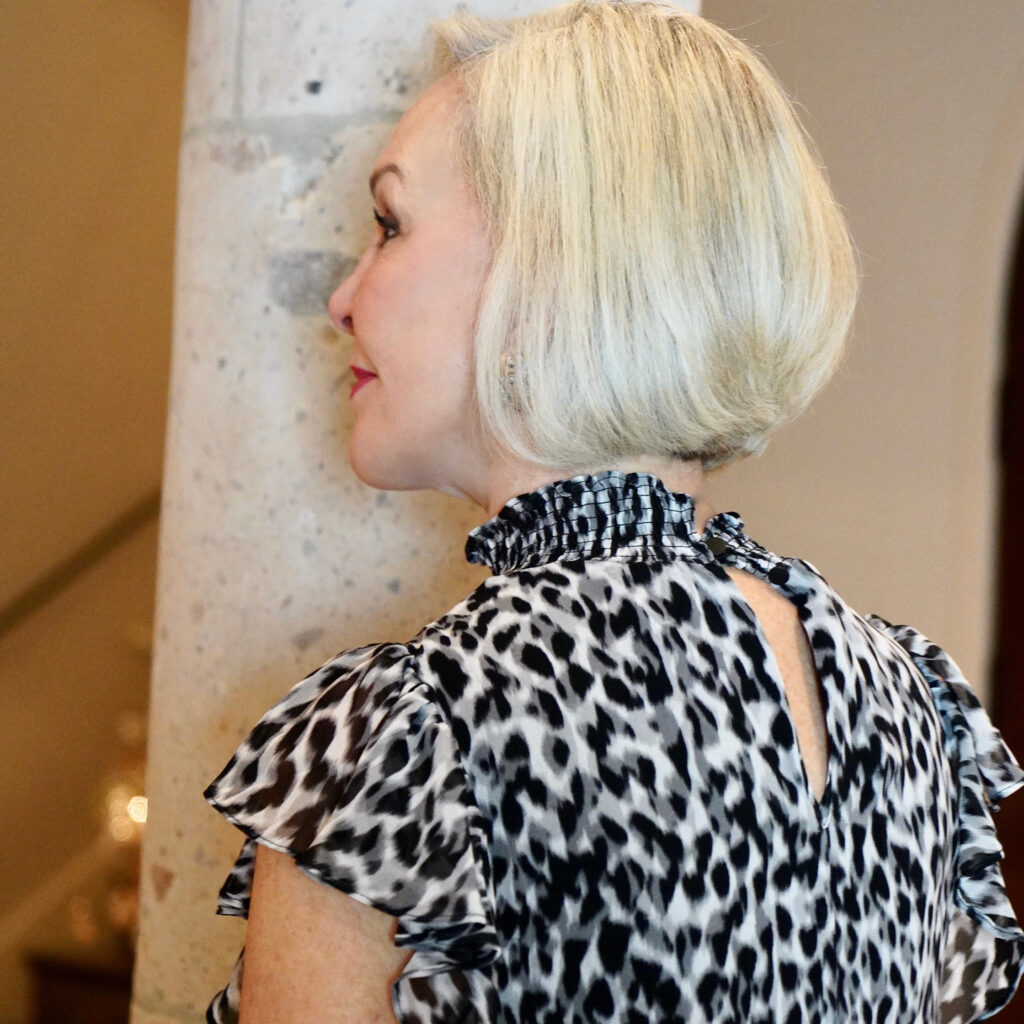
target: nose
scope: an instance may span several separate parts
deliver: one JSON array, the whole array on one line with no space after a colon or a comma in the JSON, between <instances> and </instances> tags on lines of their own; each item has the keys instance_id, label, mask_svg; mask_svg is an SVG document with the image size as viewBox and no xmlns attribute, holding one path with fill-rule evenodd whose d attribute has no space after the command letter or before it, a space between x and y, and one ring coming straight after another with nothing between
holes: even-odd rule
<instances>
[{"instance_id":1,"label":"nose","mask_svg":"<svg viewBox=\"0 0 1024 1024\"><path fill-rule=\"evenodd\" d=\"M346 333L352 335L354 331L352 312L354 301L363 264L362 259L339 285L330 297L327 304L328 314L333 324Z\"/></svg>"}]
</instances>

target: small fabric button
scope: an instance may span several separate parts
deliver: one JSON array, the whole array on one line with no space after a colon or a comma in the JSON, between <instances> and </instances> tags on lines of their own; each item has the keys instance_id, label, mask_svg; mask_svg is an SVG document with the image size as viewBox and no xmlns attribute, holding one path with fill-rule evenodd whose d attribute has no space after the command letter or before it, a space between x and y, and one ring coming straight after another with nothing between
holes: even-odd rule
<instances>
[{"instance_id":1,"label":"small fabric button","mask_svg":"<svg viewBox=\"0 0 1024 1024\"><path fill-rule=\"evenodd\" d=\"M778 585L782 585L788 582L789 578L789 571L786 567L780 566L774 566L768 573L768 580L772 583Z\"/></svg>"},{"instance_id":2,"label":"small fabric button","mask_svg":"<svg viewBox=\"0 0 1024 1024\"><path fill-rule=\"evenodd\" d=\"M706 543L706 545L713 555L717 557L729 549L728 543L722 538L717 536L712 536Z\"/></svg>"}]
</instances>

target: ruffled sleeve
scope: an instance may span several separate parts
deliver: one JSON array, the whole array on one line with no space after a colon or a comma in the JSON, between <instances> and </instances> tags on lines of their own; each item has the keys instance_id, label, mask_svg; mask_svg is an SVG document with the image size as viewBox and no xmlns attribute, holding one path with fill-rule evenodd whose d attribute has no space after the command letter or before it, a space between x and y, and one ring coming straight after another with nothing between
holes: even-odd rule
<instances>
[{"instance_id":1,"label":"ruffled sleeve","mask_svg":"<svg viewBox=\"0 0 1024 1024\"><path fill-rule=\"evenodd\" d=\"M999 863L1004 854L992 819L998 802L1024 784L1024 773L954 661L944 651L908 626L894 626L875 615L869 621L908 653L927 682L943 725L946 747L952 766L958 802L957 848L954 863L956 883L954 913L946 947L941 997L944 1024L963 1024L991 1016L1006 1004L1017 988L1024 965L1024 937L1006 893Z\"/></svg>"},{"instance_id":2,"label":"ruffled sleeve","mask_svg":"<svg viewBox=\"0 0 1024 1024\"><path fill-rule=\"evenodd\" d=\"M399 1021L487 1020L489 985L479 973L499 956L488 858L482 819L471 794L453 732L428 683L419 678L417 654L406 645L390 644L359 648L337 656L301 682L258 723L205 794L208 801L249 837L220 894L219 913L247 917L256 842L291 855L305 873L399 919L395 944L415 951L392 991ZM239 962L229 985L211 1004L208 1020L227 1023L236 1012L243 962Z\"/></svg>"}]
</instances>

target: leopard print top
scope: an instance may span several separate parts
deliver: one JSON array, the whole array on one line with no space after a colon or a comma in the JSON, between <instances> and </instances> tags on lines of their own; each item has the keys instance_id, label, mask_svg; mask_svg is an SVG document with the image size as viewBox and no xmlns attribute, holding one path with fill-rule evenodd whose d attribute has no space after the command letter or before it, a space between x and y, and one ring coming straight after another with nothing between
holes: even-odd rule
<instances>
[{"instance_id":1,"label":"leopard print top","mask_svg":"<svg viewBox=\"0 0 1024 1024\"><path fill-rule=\"evenodd\" d=\"M256 841L288 854L312 877L399 918L396 943L414 952L393 989L394 1012L402 1024L577 1024L869 1022L876 1024L973 1021L994 1013L1015 991L1024 961L1024 937L1003 889L992 809L1024 776L953 661L914 630L856 614L805 561L779 558L748 539L736 514L718 514L697 535L692 501L647 475L610 472L559 482L515 499L469 537L466 556L495 573L460 604L408 642L374 644L343 652L302 680L264 716L205 794L248 837L220 895L220 913L246 916ZM749 606L723 568L752 572L782 592L798 608L820 678L830 744L827 789L816 802L803 766L778 667ZM224 1024L236 1018L244 952L226 989L213 999L207 1020Z\"/></svg>"}]
</instances>

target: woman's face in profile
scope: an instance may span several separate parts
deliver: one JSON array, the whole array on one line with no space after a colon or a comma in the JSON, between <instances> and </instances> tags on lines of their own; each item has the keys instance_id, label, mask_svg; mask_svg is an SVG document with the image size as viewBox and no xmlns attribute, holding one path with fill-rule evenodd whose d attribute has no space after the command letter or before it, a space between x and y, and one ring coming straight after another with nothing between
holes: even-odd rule
<instances>
[{"instance_id":1,"label":"woman's face in profile","mask_svg":"<svg viewBox=\"0 0 1024 1024\"><path fill-rule=\"evenodd\" d=\"M458 167L452 141L459 91L451 75L429 88L401 119L370 177L378 228L376 235L352 273L331 296L328 308L333 323L353 336L351 362L355 380L351 398L354 423L348 451L353 470L366 484L385 489L431 488L465 495L467 480L480 478L482 454L473 403L473 330L481 288L489 266L490 252L484 220L473 191Z\"/></svg>"}]
</instances>

